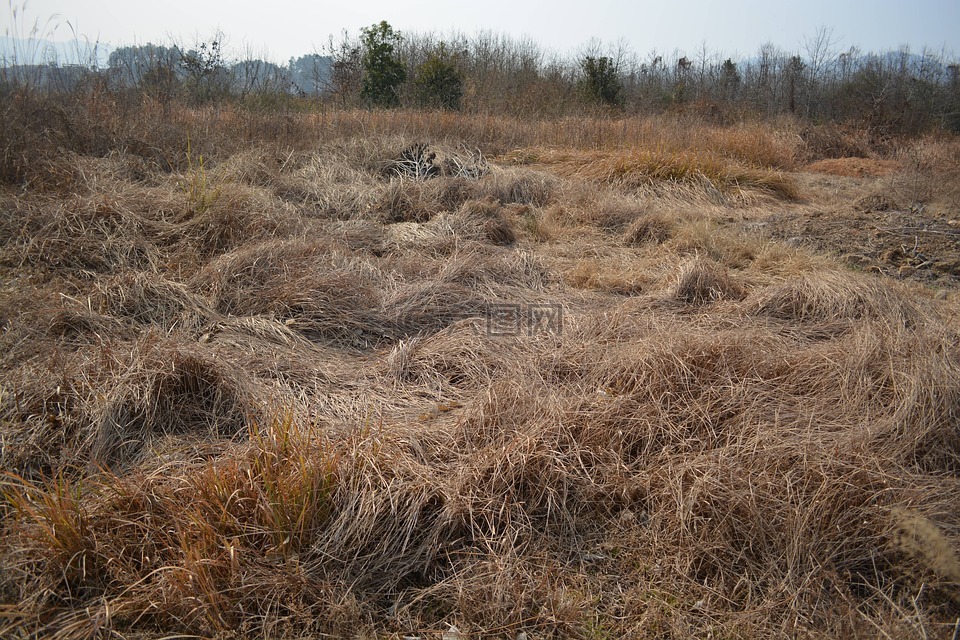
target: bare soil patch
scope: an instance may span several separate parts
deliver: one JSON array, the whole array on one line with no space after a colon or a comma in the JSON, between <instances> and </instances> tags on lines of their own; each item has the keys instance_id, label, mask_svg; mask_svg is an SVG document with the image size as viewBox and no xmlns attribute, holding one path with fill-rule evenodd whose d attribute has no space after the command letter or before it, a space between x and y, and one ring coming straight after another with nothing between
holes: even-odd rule
<instances>
[{"instance_id":1,"label":"bare soil patch","mask_svg":"<svg viewBox=\"0 0 960 640\"><path fill-rule=\"evenodd\" d=\"M960 220L951 216L945 206L912 204L894 189L873 180L844 177L842 181L822 180L808 180L803 183L804 192L809 201L807 205L775 212L760 223L774 237L787 242L836 255L853 268L882 274L893 278L919 281L932 286L954 288L960 283Z\"/></svg>"}]
</instances>

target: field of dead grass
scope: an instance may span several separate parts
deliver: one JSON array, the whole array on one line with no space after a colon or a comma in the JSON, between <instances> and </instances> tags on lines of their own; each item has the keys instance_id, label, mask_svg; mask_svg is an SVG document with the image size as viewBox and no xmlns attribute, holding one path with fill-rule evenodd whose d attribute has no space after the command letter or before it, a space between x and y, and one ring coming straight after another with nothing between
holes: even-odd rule
<instances>
[{"instance_id":1,"label":"field of dead grass","mask_svg":"<svg viewBox=\"0 0 960 640\"><path fill-rule=\"evenodd\" d=\"M948 260L957 142L920 140L885 158L902 168L883 177L791 173L815 161L844 157L853 141L787 124L720 128L661 120L526 122L445 114L327 112L273 117L222 110L151 113L146 106L135 121L101 113L94 129L85 111L63 111L68 129L28 127L6 141L0 236L0 635L7 637L201 637L724 638L950 638L960 623L960 327L955 276L926 267L927 279L840 260L856 238L836 222L866 209L856 198L917 196L894 210L943 241L937 250Z\"/></svg>"}]
</instances>

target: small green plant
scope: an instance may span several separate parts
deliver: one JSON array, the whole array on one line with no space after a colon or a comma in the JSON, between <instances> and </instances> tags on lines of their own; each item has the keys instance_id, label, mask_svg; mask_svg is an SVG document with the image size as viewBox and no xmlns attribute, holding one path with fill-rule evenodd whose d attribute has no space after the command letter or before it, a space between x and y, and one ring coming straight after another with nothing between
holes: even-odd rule
<instances>
[{"instance_id":1,"label":"small green plant","mask_svg":"<svg viewBox=\"0 0 960 640\"><path fill-rule=\"evenodd\" d=\"M192 213L196 215L203 215L218 200L221 194L221 186L211 186L209 182L203 156L199 154L194 162L191 143L188 135L186 156L187 162L187 181L180 186L185 190Z\"/></svg>"}]
</instances>

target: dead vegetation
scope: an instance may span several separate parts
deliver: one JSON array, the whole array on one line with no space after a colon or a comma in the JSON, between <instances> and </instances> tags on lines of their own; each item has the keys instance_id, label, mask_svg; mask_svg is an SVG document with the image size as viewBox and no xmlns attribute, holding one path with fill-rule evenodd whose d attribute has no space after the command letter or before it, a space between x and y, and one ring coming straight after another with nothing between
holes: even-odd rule
<instances>
[{"instance_id":1,"label":"dead vegetation","mask_svg":"<svg viewBox=\"0 0 960 640\"><path fill-rule=\"evenodd\" d=\"M693 128L663 121L522 122L445 114L435 121L405 112L303 115L285 139L250 116L185 111L166 116L191 123L190 147L163 124L131 130L157 155L121 143L109 116L59 166L44 144L72 144L65 133L29 129L30 145L8 145L0 236L0 635L64 638L185 634L222 637L439 637L453 625L466 637L539 638L750 637L952 637L959 615L960 328L954 279L945 272L934 289L855 269L777 231L789 214L809 224L849 210L829 180L890 180L849 187L903 189L936 166L941 183L955 172L955 142L928 140L911 147L916 163L882 178L786 174L831 149L844 158L861 140L849 132L786 132L760 125ZM931 210L954 195L947 183L928 194Z\"/></svg>"}]
</instances>

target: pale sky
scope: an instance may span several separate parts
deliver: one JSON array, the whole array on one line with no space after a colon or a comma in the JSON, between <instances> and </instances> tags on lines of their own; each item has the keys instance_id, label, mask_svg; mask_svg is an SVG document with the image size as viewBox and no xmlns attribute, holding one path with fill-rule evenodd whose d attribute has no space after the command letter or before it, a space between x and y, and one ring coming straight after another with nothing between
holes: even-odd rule
<instances>
[{"instance_id":1,"label":"pale sky","mask_svg":"<svg viewBox=\"0 0 960 640\"><path fill-rule=\"evenodd\" d=\"M250 0L28 0L24 9L22 1L13 3L23 17L14 22L10 10L0 10L0 31L19 36L37 20L55 30L54 40L70 40L74 31L90 40L116 45L177 42L188 45L209 40L217 28L227 35L226 53L249 50L281 64L290 57L321 51L330 36L346 29L353 35L361 28L386 19L397 30L448 33L453 30L470 34L483 30L529 37L548 50L566 54L577 51L595 38L608 45L622 39L641 56L650 52L695 54L705 42L709 51L749 58L767 41L783 49L802 53L804 38L812 38L821 26L831 30L839 50L857 46L866 51L884 51L908 44L915 52L926 46L938 51L945 48L952 58L960 53L960 0L807 0L801 3L772 0L662 0L656 3L618 0L546 1L508 0L359 0L343 2L295 0L254 1Z\"/></svg>"}]
</instances>

